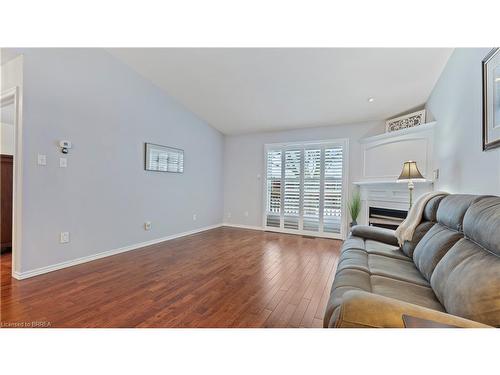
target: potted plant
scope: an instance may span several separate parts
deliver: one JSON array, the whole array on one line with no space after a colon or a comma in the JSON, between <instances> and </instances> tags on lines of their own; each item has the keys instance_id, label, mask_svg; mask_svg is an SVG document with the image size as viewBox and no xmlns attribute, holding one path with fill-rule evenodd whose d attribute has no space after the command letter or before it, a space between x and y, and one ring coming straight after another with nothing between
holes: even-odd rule
<instances>
[{"instance_id":1,"label":"potted plant","mask_svg":"<svg viewBox=\"0 0 500 375\"><path fill-rule=\"evenodd\" d=\"M352 218L351 227L357 225L357 219L361 210L361 199L359 191L355 191L352 195L350 202L348 202L348 208L351 218Z\"/></svg>"}]
</instances>

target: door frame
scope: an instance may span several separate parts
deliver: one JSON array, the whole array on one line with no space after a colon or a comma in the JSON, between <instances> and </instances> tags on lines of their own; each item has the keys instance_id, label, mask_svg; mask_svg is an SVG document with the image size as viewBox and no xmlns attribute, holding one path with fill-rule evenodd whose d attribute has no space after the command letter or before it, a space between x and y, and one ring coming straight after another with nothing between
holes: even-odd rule
<instances>
[{"instance_id":1,"label":"door frame","mask_svg":"<svg viewBox=\"0 0 500 375\"><path fill-rule=\"evenodd\" d=\"M337 138L333 139L299 142L301 141L278 143L274 143L264 144L263 156L264 155L262 178L262 229L275 232L329 238L340 239L345 240L348 233L348 224L347 201L349 198L349 161L350 157L349 144L349 138ZM294 148L296 147L303 148L314 145L327 145L330 144L342 144L343 148L343 171L344 178L342 184L342 212L340 233L319 232L270 227L266 226L267 196L267 150L274 148Z\"/></svg>"},{"instance_id":2,"label":"door frame","mask_svg":"<svg viewBox=\"0 0 500 375\"><path fill-rule=\"evenodd\" d=\"M15 144L13 162L13 199L12 222L12 277L18 279L17 275L19 274L21 267L22 237L22 206L23 202L22 198L23 186L22 180L23 172L22 133L22 91L20 87L16 86L0 93L0 108L7 105L14 104L15 113L14 134Z\"/></svg>"}]
</instances>

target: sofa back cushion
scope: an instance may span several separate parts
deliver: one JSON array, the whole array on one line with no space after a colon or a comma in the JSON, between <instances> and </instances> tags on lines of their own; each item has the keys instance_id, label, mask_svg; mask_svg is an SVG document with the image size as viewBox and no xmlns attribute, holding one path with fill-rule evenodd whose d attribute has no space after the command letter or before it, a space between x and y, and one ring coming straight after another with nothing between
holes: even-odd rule
<instances>
[{"instance_id":1,"label":"sofa back cushion","mask_svg":"<svg viewBox=\"0 0 500 375\"><path fill-rule=\"evenodd\" d=\"M438 263L444 256L464 235L460 232L454 231L441 224L437 223L427 232L417 245L413 255L413 259L416 266L425 278L429 281L435 268Z\"/></svg>"},{"instance_id":2,"label":"sofa back cushion","mask_svg":"<svg viewBox=\"0 0 500 375\"><path fill-rule=\"evenodd\" d=\"M453 245L459 241L463 236L462 230L464 217L466 212L472 203L480 198L479 196L469 195L449 195L440 200L435 216L437 221L425 234L416 246L413 255L414 263L426 279L430 280L433 272L437 264Z\"/></svg>"},{"instance_id":3,"label":"sofa back cushion","mask_svg":"<svg viewBox=\"0 0 500 375\"><path fill-rule=\"evenodd\" d=\"M427 232L430 230L436 221L437 213L438 208L441 201L446 195L442 195L431 198L427 203L423 213L422 222L416 227L411 241L405 241L401 249L405 254L411 258L413 258L413 254L416 246Z\"/></svg>"},{"instance_id":4,"label":"sofa back cushion","mask_svg":"<svg viewBox=\"0 0 500 375\"><path fill-rule=\"evenodd\" d=\"M432 198L428 201L424 209L423 216L423 221L425 221L436 222L437 218L437 213L441 200L447 196L445 195L440 195Z\"/></svg>"},{"instance_id":5,"label":"sofa back cushion","mask_svg":"<svg viewBox=\"0 0 500 375\"><path fill-rule=\"evenodd\" d=\"M430 221L422 221L415 229L413 236L411 241L405 241L401 249L406 256L413 258L414 253L415 249L418 244L429 230L433 227L435 223Z\"/></svg>"},{"instance_id":6,"label":"sofa back cushion","mask_svg":"<svg viewBox=\"0 0 500 375\"><path fill-rule=\"evenodd\" d=\"M463 220L463 228L465 237L460 240L444 255L435 268L430 281L436 295L448 313L494 326L500 326L500 197L486 197L472 204L467 211Z\"/></svg>"},{"instance_id":7,"label":"sofa back cushion","mask_svg":"<svg viewBox=\"0 0 500 375\"><path fill-rule=\"evenodd\" d=\"M455 194L453 195L449 195L442 199L439 205L436 215L436 221L452 230L463 232L463 220L466 212L473 202L474 203L484 197L476 195Z\"/></svg>"}]
</instances>

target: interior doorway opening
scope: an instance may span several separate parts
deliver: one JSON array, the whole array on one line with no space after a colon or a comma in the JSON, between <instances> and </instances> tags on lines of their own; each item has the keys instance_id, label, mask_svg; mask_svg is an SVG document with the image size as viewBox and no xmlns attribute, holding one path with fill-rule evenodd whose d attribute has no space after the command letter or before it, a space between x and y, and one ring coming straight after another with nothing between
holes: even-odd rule
<instances>
[{"instance_id":1,"label":"interior doorway opening","mask_svg":"<svg viewBox=\"0 0 500 375\"><path fill-rule=\"evenodd\" d=\"M13 206L13 171L15 148L15 143L16 109L14 96L7 96L2 101L0 109L0 203L0 254L8 253L12 251Z\"/></svg>"},{"instance_id":2,"label":"interior doorway opening","mask_svg":"<svg viewBox=\"0 0 500 375\"><path fill-rule=\"evenodd\" d=\"M15 278L20 271L21 237L22 188L21 183L22 169L21 136L21 89L18 85L5 90L5 84L4 75L2 71L2 85L0 93L0 120L1 126L0 153L1 157L0 174L1 196L0 219L1 257L2 281L6 273Z\"/></svg>"}]
</instances>

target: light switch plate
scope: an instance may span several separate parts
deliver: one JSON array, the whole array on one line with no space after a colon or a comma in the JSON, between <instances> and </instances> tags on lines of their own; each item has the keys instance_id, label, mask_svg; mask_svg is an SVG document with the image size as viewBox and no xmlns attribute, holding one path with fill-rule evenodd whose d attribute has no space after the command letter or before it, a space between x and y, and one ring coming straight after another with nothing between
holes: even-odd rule
<instances>
[{"instance_id":1,"label":"light switch plate","mask_svg":"<svg viewBox=\"0 0 500 375\"><path fill-rule=\"evenodd\" d=\"M40 166L45 166L47 163L46 155L42 154L38 154L37 160L37 164Z\"/></svg>"},{"instance_id":2,"label":"light switch plate","mask_svg":"<svg viewBox=\"0 0 500 375\"><path fill-rule=\"evenodd\" d=\"M60 243L62 244L71 242L70 241L70 236L69 232L61 232L60 235Z\"/></svg>"},{"instance_id":3,"label":"light switch plate","mask_svg":"<svg viewBox=\"0 0 500 375\"><path fill-rule=\"evenodd\" d=\"M439 169L435 169L433 172L433 178L434 180L438 180L439 178Z\"/></svg>"},{"instance_id":4,"label":"light switch plate","mask_svg":"<svg viewBox=\"0 0 500 375\"><path fill-rule=\"evenodd\" d=\"M60 168L66 168L67 166L67 158L60 158Z\"/></svg>"}]
</instances>

